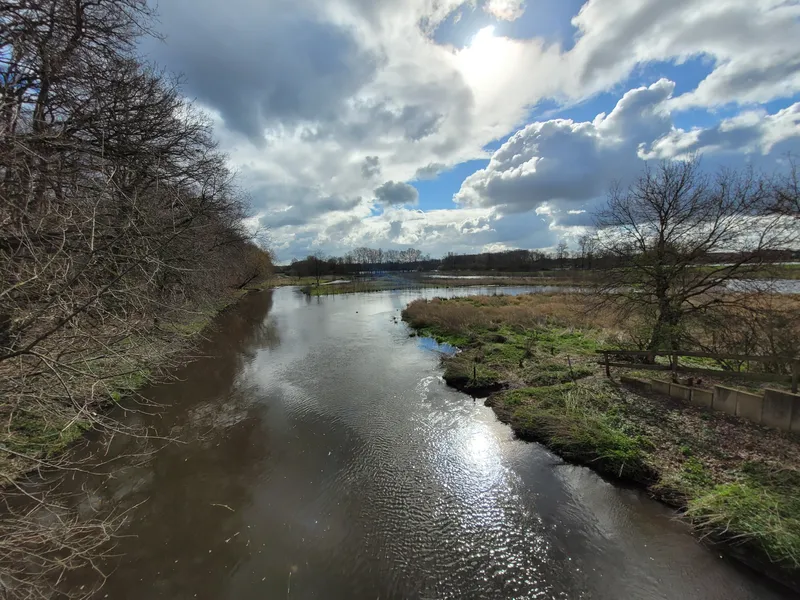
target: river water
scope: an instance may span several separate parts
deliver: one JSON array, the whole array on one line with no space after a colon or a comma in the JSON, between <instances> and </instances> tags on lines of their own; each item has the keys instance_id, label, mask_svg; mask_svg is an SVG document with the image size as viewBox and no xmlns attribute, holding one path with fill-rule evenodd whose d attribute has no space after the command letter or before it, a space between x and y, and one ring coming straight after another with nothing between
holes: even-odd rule
<instances>
[{"instance_id":1,"label":"river water","mask_svg":"<svg viewBox=\"0 0 800 600\"><path fill-rule=\"evenodd\" d=\"M117 504L134 509L108 567L114 570L97 597L132 599L434 599L501 598L770 600L791 597L759 576L701 546L669 510L636 491L610 485L585 468L567 465L542 447L518 441L483 404L446 387L440 379L439 353L410 335L400 320L400 309L420 295L465 294L476 290L387 292L311 299L290 288L250 295L220 318L201 351L205 356L176 372L177 381L149 389L146 396L166 406L157 416L131 415L178 439L145 463L119 468L113 478L87 500L87 505Z\"/></svg>"}]
</instances>

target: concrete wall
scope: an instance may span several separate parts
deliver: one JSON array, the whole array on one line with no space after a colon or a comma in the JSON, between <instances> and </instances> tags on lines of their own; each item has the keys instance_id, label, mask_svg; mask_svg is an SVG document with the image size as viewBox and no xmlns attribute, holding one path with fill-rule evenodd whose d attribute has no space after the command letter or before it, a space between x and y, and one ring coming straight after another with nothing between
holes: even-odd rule
<instances>
[{"instance_id":1,"label":"concrete wall","mask_svg":"<svg viewBox=\"0 0 800 600\"><path fill-rule=\"evenodd\" d=\"M699 388L692 388L691 397L691 403L699 407L712 408L714 395L713 390L706 390Z\"/></svg>"},{"instance_id":2,"label":"concrete wall","mask_svg":"<svg viewBox=\"0 0 800 600\"><path fill-rule=\"evenodd\" d=\"M790 430L795 416L800 413L800 395L770 389L766 389L763 401L763 411L762 422L766 425L784 430Z\"/></svg>"},{"instance_id":3,"label":"concrete wall","mask_svg":"<svg viewBox=\"0 0 800 600\"><path fill-rule=\"evenodd\" d=\"M709 408L785 431L800 432L800 395L777 390L766 389L763 396L724 386L716 385L713 390L691 387L654 379L649 382L652 391L680 399L696 406ZM642 389L644 381L625 377L626 382Z\"/></svg>"},{"instance_id":4,"label":"concrete wall","mask_svg":"<svg viewBox=\"0 0 800 600\"><path fill-rule=\"evenodd\" d=\"M688 402L691 400L691 396L692 388L687 386L680 385L675 383L670 383L669 388L669 395L673 397L681 399Z\"/></svg>"},{"instance_id":5,"label":"concrete wall","mask_svg":"<svg viewBox=\"0 0 800 600\"><path fill-rule=\"evenodd\" d=\"M621 376L620 379L621 382L641 391L645 391L647 392L651 391L651 382L648 380L641 379L633 377Z\"/></svg>"},{"instance_id":6,"label":"concrete wall","mask_svg":"<svg viewBox=\"0 0 800 600\"><path fill-rule=\"evenodd\" d=\"M670 395L670 382L663 381L659 380L651 380L652 391L666 395Z\"/></svg>"},{"instance_id":7,"label":"concrete wall","mask_svg":"<svg viewBox=\"0 0 800 600\"><path fill-rule=\"evenodd\" d=\"M713 394L712 408L715 410L721 411L731 415L736 415L737 397L737 390L721 386L715 386Z\"/></svg>"},{"instance_id":8,"label":"concrete wall","mask_svg":"<svg viewBox=\"0 0 800 600\"><path fill-rule=\"evenodd\" d=\"M762 418L764 403L764 397L739 390L737 390L737 402L736 415L754 422L759 423L763 422Z\"/></svg>"}]
</instances>

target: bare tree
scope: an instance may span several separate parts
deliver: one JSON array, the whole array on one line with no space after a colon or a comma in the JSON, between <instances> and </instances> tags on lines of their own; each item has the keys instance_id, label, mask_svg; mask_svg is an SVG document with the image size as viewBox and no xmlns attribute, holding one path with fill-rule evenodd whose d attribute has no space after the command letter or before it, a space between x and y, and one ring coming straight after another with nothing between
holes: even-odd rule
<instances>
[{"instance_id":1,"label":"bare tree","mask_svg":"<svg viewBox=\"0 0 800 600\"><path fill-rule=\"evenodd\" d=\"M595 234L593 233L587 233L581 236L578 241L581 263L581 268L586 269L592 269L592 262L597 244L597 240Z\"/></svg>"},{"instance_id":2,"label":"bare tree","mask_svg":"<svg viewBox=\"0 0 800 600\"><path fill-rule=\"evenodd\" d=\"M242 225L248 206L214 141L209 120L182 97L178 80L135 58L136 38L150 30L152 12L146 0L0 0L0 389L1 445L0 474L9 486L21 471L39 466L63 470L66 464L48 459L47 439L64 445L90 426L119 430L99 409L148 375L154 378L180 343L180 326L195 321L233 291L264 275L270 269L269 257L251 242L253 234ZM111 530L102 519L93 525L68 514L40 493L27 499L61 517L35 523L28 508L8 501L8 491L1 491L6 510L0 513L0 594L3 598L46 596L52 575L83 565L99 547L91 538L94 533L106 538ZM31 428L49 434L31 437Z\"/></svg>"},{"instance_id":3,"label":"bare tree","mask_svg":"<svg viewBox=\"0 0 800 600\"><path fill-rule=\"evenodd\" d=\"M569 257L568 245L566 241L562 239L559 243L556 249L556 257L562 270L564 268L566 259Z\"/></svg>"},{"instance_id":4,"label":"bare tree","mask_svg":"<svg viewBox=\"0 0 800 600\"><path fill-rule=\"evenodd\" d=\"M324 263L325 259L324 255L320 250L309 255L306 259L311 269L311 275L315 278L317 287L319 287L321 278L325 271L325 265Z\"/></svg>"},{"instance_id":5,"label":"bare tree","mask_svg":"<svg viewBox=\"0 0 800 600\"><path fill-rule=\"evenodd\" d=\"M652 322L647 349L676 349L687 336L686 325L689 316L736 303L746 303L745 293L761 290L760 282L751 279L797 239L796 227L791 227L786 218L770 210L770 188L767 181L751 172L740 174L722 170L714 176L704 174L697 159L686 161L663 162L654 168L648 168L626 191L617 187L611 190L606 208L596 218L598 248L615 260L616 267L604 274L600 297L613 302L623 312L637 311ZM725 293L731 285L737 286L738 294Z\"/></svg>"},{"instance_id":6,"label":"bare tree","mask_svg":"<svg viewBox=\"0 0 800 600\"><path fill-rule=\"evenodd\" d=\"M794 157L790 156L788 158L789 167L787 172L777 176L773 182L772 186L773 208L777 213L782 214L795 219L800 219L800 174L798 174L798 168Z\"/></svg>"}]
</instances>

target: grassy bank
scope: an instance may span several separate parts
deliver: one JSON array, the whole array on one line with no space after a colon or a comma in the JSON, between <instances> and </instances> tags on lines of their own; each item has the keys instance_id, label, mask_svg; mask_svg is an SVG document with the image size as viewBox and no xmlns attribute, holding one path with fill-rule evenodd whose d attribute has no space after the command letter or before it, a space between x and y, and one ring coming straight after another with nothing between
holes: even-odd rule
<instances>
[{"instance_id":1,"label":"grassy bank","mask_svg":"<svg viewBox=\"0 0 800 600\"><path fill-rule=\"evenodd\" d=\"M700 533L754 551L767 563L775 563L787 578L797 578L800 570L800 440L794 436L725 415L685 405L674 399L641 395L605 379L593 350L623 342L617 322L590 309L582 296L570 294L538 295L511 297L478 297L413 302L403 311L404 320L419 333L459 347L463 351L444 359L444 379L461 390L483 394L494 391L486 402L522 438L544 444L568 460L587 465L605 475L643 485L654 496L678 508Z\"/></svg>"},{"instance_id":2,"label":"grassy bank","mask_svg":"<svg viewBox=\"0 0 800 600\"><path fill-rule=\"evenodd\" d=\"M146 328L142 328L127 340L121 340L116 348L108 348L106 356L96 356L82 362L81 367L68 383L72 399L65 395L64 401L58 404L33 398L29 404L23 407L0 400L0 420L4 425L0 432L0 486L13 481L22 474L45 462L49 464L57 463L60 455L72 444L81 439L88 430L104 423L103 414L113 406L161 376L166 369L179 363L178 355L195 343L217 314L231 306L248 293L261 288L255 284L247 289L231 290L217 300L184 312L181 317Z\"/></svg>"}]
</instances>

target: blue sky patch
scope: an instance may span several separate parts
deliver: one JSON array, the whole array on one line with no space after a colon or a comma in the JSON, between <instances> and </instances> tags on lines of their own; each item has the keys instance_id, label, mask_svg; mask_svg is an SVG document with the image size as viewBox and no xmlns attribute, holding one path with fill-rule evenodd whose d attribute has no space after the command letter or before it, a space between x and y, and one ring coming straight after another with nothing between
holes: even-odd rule
<instances>
[{"instance_id":1,"label":"blue sky patch","mask_svg":"<svg viewBox=\"0 0 800 600\"><path fill-rule=\"evenodd\" d=\"M583 2L579 0L539 0L526 3L524 15L513 21L498 19L483 9L485 2L479 2L475 7L465 6L451 14L439 26L434 33L433 40L440 44L450 45L460 48L467 46L477 31L488 26L494 26L496 35L517 39L530 39L535 37L543 39L548 43L559 43L566 51L574 45L574 35L576 31L570 21L578 12Z\"/></svg>"},{"instance_id":2,"label":"blue sky patch","mask_svg":"<svg viewBox=\"0 0 800 600\"><path fill-rule=\"evenodd\" d=\"M480 159L461 163L445 172L439 174L435 179L411 181L411 184L419 191L419 207L425 210L448 208L454 208L453 195L458 192L464 179L476 171L483 168L488 164L488 160Z\"/></svg>"}]
</instances>

